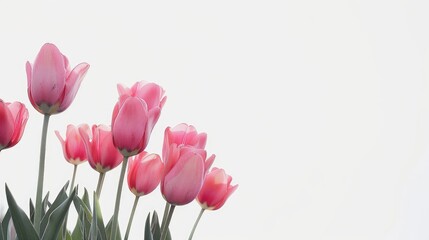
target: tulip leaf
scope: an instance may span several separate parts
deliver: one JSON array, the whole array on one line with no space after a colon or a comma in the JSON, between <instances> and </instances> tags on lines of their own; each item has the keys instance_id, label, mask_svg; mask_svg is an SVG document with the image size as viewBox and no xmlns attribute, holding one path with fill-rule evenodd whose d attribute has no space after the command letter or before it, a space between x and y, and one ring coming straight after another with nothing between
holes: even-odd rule
<instances>
[{"instance_id":1,"label":"tulip leaf","mask_svg":"<svg viewBox=\"0 0 429 240\"><path fill-rule=\"evenodd\" d=\"M6 213L3 217L1 225L2 225L2 229L3 229L2 231L4 236L7 236L8 227L10 223L11 218L11 214L9 208Z\"/></svg>"},{"instance_id":2,"label":"tulip leaf","mask_svg":"<svg viewBox=\"0 0 429 240\"><path fill-rule=\"evenodd\" d=\"M47 193L42 201L42 213L41 217L43 218L43 217L46 213L47 208L50 207L51 204L50 203L48 199L49 199L49 192L47 192ZM34 220L34 215L33 218Z\"/></svg>"},{"instance_id":3,"label":"tulip leaf","mask_svg":"<svg viewBox=\"0 0 429 240\"><path fill-rule=\"evenodd\" d=\"M7 185L5 186L6 190L6 195L9 208L16 232L19 239L29 239L34 240L39 239L39 237L36 232L31 222L23 210L18 206L9 189Z\"/></svg>"},{"instance_id":4,"label":"tulip leaf","mask_svg":"<svg viewBox=\"0 0 429 240\"><path fill-rule=\"evenodd\" d=\"M3 234L2 224L0 224L0 240L5 240L5 238Z\"/></svg>"},{"instance_id":5,"label":"tulip leaf","mask_svg":"<svg viewBox=\"0 0 429 240\"><path fill-rule=\"evenodd\" d=\"M150 218L150 213L149 213L146 219L145 226L144 240L152 240L155 238L153 238L151 229ZM160 238L156 238L154 239L159 239ZM152 222L153 224L153 221Z\"/></svg>"},{"instance_id":6,"label":"tulip leaf","mask_svg":"<svg viewBox=\"0 0 429 240\"><path fill-rule=\"evenodd\" d=\"M60 205L56 207L55 208L49 215L48 221L44 232L42 238L42 240L49 240L54 239L57 237L69 208L76 193L75 190L74 190L67 199L66 201L62 201ZM54 206L55 200L54 202L49 210L53 208L54 208ZM62 193L64 190L63 188Z\"/></svg>"},{"instance_id":7,"label":"tulip leaf","mask_svg":"<svg viewBox=\"0 0 429 240\"><path fill-rule=\"evenodd\" d=\"M93 207L94 211L93 212L93 219L97 219L96 221L96 225L98 229L101 239L102 240L107 240L106 230L104 224L100 206L98 198L95 192L94 191L93 197L94 195L94 200Z\"/></svg>"},{"instance_id":8,"label":"tulip leaf","mask_svg":"<svg viewBox=\"0 0 429 240\"><path fill-rule=\"evenodd\" d=\"M159 221L159 219L156 211L154 211L152 216L151 229L152 234L154 239L159 240L161 236L161 231Z\"/></svg>"},{"instance_id":9,"label":"tulip leaf","mask_svg":"<svg viewBox=\"0 0 429 240\"><path fill-rule=\"evenodd\" d=\"M96 211L95 203L94 203L93 210L93 216L91 225L90 230L90 236L89 240L97 240L98 236L98 232L97 219L95 211ZM93 201L95 202L95 200Z\"/></svg>"},{"instance_id":10,"label":"tulip leaf","mask_svg":"<svg viewBox=\"0 0 429 240\"><path fill-rule=\"evenodd\" d=\"M80 209L79 213L75 227L72 234L72 238L75 239L86 239L85 230L85 225L83 222L87 221L84 210Z\"/></svg>"},{"instance_id":11,"label":"tulip leaf","mask_svg":"<svg viewBox=\"0 0 429 240\"><path fill-rule=\"evenodd\" d=\"M41 221L40 228L40 233L42 233L44 232L49 220L50 216L54 210L56 210L61 204L67 200L67 195L65 192L64 187L59 193L56 198L52 204L46 212Z\"/></svg>"},{"instance_id":12,"label":"tulip leaf","mask_svg":"<svg viewBox=\"0 0 429 240\"><path fill-rule=\"evenodd\" d=\"M112 216L112 217L109 221L106 227L106 234L108 239L111 239L111 235L110 237L112 231L113 217L115 216ZM116 232L116 236L112 239L118 240L121 240L121 236L119 227L119 223L117 226Z\"/></svg>"},{"instance_id":13,"label":"tulip leaf","mask_svg":"<svg viewBox=\"0 0 429 240\"><path fill-rule=\"evenodd\" d=\"M88 205L81 199L77 196L74 197L73 202L77 212L80 213L80 211L84 211L86 215L85 216L87 221L90 222L92 221L92 214L90 208L90 206Z\"/></svg>"},{"instance_id":14,"label":"tulip leaf","mask_svg":"<svg viewBox=\"0 0 429 240\"><path fill-rule=\"evenodd\" d=\"M90 203L89 196L87 189L85 187L84 192L84 194L82 198L83 203L85 203L85 205L89 210L90 213L91 211L91 207Z\"/></svg>"},{"instance_id":15,"label":"tulip leaf","mask_svg":"<svg viewBox=\"0 0 429 240\"><path fill-rule=\"evenodd\" d=\"M29 204L29 214L30 212L29 216L30 220L34 225L34 218L35 208L33 203L30 197Z\"/></svg>"},{"instance_id":16,"label":"tulip leaf","mask_svg":"<svg viewBox=\"0 0 429 240\"><path fill-rule=\"evenodd\" d=\"M94 191L93 196L93 208L92 223L90 227L90 240L96 240L100 239L102 240L106 240L106 234L104 225L103 220L101 215L101 211L97 195L96 195Z\"/></svg>"}]
</instances>

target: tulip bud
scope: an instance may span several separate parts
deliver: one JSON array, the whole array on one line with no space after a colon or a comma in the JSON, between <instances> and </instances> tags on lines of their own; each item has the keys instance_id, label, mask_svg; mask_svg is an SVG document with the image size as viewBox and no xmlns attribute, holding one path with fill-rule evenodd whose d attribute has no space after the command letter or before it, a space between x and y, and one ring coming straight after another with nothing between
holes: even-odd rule
<instances>
[{"instance_id":1,"label":"tulip bud","mask_svg":"<svg viewBox=\"0 0 429 240\"><path fill-rule=\"evenodd\" d=\"M72 70L70 70L69 62L66 56L64 56L54 44L46 43L41 48L32 66L29 61L26 64L26 68L28 87L27 91L31 103L36 110L43 114L52 114L59 113L67 109L71 104L90 65L86 63L80 63Z\"/></svg>"},{"instance_id":2,"label":"tulip bud","mask_svg":"<svg viewBox=\"0 0 429 240\"><path fill-rule=\"evenodd\" d=\"M0 98L0 150L12 147L17 144L20 140L23 134L24 129L29 116L28 111L24 104L20 103L21 102L7 103L3 102Z\"/></svg>"}]
</instances>

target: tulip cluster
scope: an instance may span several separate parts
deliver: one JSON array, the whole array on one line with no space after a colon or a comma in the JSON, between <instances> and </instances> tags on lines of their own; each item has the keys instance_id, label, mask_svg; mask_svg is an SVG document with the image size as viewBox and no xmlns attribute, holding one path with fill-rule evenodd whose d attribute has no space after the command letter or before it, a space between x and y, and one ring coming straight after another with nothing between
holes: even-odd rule
<instances>
[{"instance_id":1,"label":"tulip cluster","mask_svg":"<svg viewBox=\"0 0 429 240\"><path fill-rule=\"evenodd\" d=\"M158 219L156 211L147 215L144 238L158 240L171 239L169 227L175 207L188 204L195 200L202 207L188 239L193 237L197 225L204 210L216 210L222 207L231 194L237 189L237 185L231 185L232 179L223 169L212 167L216 156L206 152L207 134L197 131L194 126L184 123L165 128L162 154L151 153L146 150L152 132L159 118L167 98L164 89L155 83L140 81L129 87L118 84L117 89L119 94L117 102L113 107L111 124L92 124L68 125L65 134L55 131L61 146L65 160L74 167L71 183L66 185L52 203L47 196L43 197L46 144L50 116L63 112L71 105L89 68L89 63L80 63L71 70L68 60L53 43L43 45L33 63L27 62L26 67L29 99L35 110L44 116L40 149L39 168L35 206L31 204L29 216L18 206L7 186L6 191L9 209L0 224L0 239L15 239L15 232L18 239L128 239L138 201L141 197L151 193L159 186L166 205L161 222ZM29 115L27 108L21 102L7 103L0 99L0 151L14 146L22 138ZM121 170L118 182L114 213L107 225L104 224L99 202L104 180L108 172L121 164ZM99 174L97 187L94 191L92 205L89 200L86 188L83 197L78 196L78 189L75 185L77 167L86 162ZM124 237L120 233L118 221L123 183L126 176L129 191L135 199ZM67 230L68 212L72 201L76 207L78 215L76 226L73 231ZM64 192L68 187L69 193Z\"/></svg>"}]
</instances>

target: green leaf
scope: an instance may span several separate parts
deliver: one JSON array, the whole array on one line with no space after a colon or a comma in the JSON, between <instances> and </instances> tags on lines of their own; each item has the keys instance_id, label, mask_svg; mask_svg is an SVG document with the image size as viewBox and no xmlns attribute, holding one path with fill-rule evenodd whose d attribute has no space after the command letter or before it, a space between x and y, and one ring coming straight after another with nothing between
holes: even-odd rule
<instances>
[{"instance_id":1,"label":"green leaf","mask_svg":"<svg viewBox=\"0 0 429 240\"><path fill-rule=\"evenodd\" d=\"M152 235L150 220L150 213L148 213L148 215L146 219L145 225L144 240L154 240L153 236ZM157 240L160 238L154 238ZM152 222L153 224L153 221Z\"/></svg>"},{"instance_id":2,"label":"green leaf","mask_svg":"<svg viewBox=\"0 0 429 240\"><path fill-rule=\"evenodd\" d=\"M161 231L159 221L159 219L156 211L154 211L152 217L151 228L151 232L153 236L153 239L158 240L160 239L161 235Z\"/></svg>"},{"instance_id":3,"label":"green leaf","mask_svg":"<svg viewBox=\"0 0 429 240\"><path fill-rule=\"evenodd\" d=\"M77 196L75 196L73 200L73 202L77 212L80 213L80 211L83 211L87 214L85 215L88 221L91 222L92 220L92 215L90 205L88 205L81 199Z\"/></svg>"},{"instance_id":4,"label":"green leaf","mask_svg":"<svg viewBox=\"0 0 429 240\"><path fill-rule=\"evenodd\" d=\"M66 240L73 240L72 236L71 235L70 231L67 231L66 236Z\"/></svg>"},{"instance_id":5,"label":"green leaf","mask_svg":"<svg viewBox=\"0 0 429 240\"><path fill-rule=\"evenodd\" d=\"M66 201L62 202L59 206L55 208L49 216L47 225L42 237L42 240L51 240L56 238L61 228L61 226L64 220L70 206L76 193L74 190L67 199ZM49 210L53 209L54 208L55 200L54 202Z\"/></svg>"},{"instance_id":6,"label":"green leaf","mask_svg":"<svg viewBox=\"0 0 429 240\"><path fill-rule=\"evenodd\" d=\"M39 238L31 222L23 210L18 206L9 189L7 185L7 183L5 187L6 189L6 194L7 200L9 207L16 232L19 239L37 240Z\"/></svg>"},{"instance_id":7,"label":"green leaf","mask_svg":"<svg viewBox=\"0 0 429 240\"><path fill-rule=\"evenodd\" d=\"M3 233L2 224L0 224L0 240L5 240L5 236L4 238Z\"/></svg>"},{"instance_id":8,"label":"green leaf","mask_svg":"<svg viewBox=\"0 0 429 240\"><path fill-rule=\"evenodd\" d=\"M92 221L93 219L90 229L90 240L97 240L98 236L98 230L97 221L97 217L93 217L96 216L95 209L97 208L94 206L93 208L94 212L93 211L93 216ZM95 203L93 204L95 205Z\"/></svg>"},{"instance_id":9,"label":"green leaf","mask_svg":"<svg viewBox=\"0 0 429 240\"><path fill-rule=\"evenodd\" d=\"M3 236L7 237L8 232L8 228L11 218L11 214L9 208L3 218L2 223L2 227L3 231L2 229Z\"/></svg>"},{"instance_id":10,"label":"green leaf","mask_svg":"<svg viewBox=\"0 0 429 240\"><path fill-rule=\"evenodd\" d=\"M102 240L107 240L106 230L104 224L100 206L98 198L95 192L93 193L94 199L93 208L94 210L93 215L93 219L96 219L95 224L95 226L97 226L99 236L101 239Z\"/></svg>"},{"instance_id":11,"label":"green leaf","mask_svg":"<svg viewBox=\"0 0 429 240\"><path fill-rule=\"evenodd\" d=\"M88 192L86 188L84 188L84 194L82 198L82 200L89 209L90 213L91 211L91 207L90 203L89 196Z\"/></svg>"},{"instance_id":12,"label":"green leaf","mask_svg":"<svg viewBox=\"0 0 429 240\"><path fill-rule=\"evenodd\" d=\"M50 216L54 210L55 210L63 203L68 199L67 195L64 189L64 187L59 193L54 201L50 207L46 212L41 221L40 228L40 233L41 233L45 232Z\"/></svg>"},{"instance_id":13,"label":"green leaf","mask_svg":"<svg viewBox=\"0 0 429 240\"><path fill-rule=\"evenodd\" d=\"M85 226L83 222L81 221L85 221L86 217L85 216L84 217L85 213L82 209L79 212L79 213L75 227L72 234L72 238L75 239L79 240L81 239L85 239Z\"/></svg>"},{"instance_id":14,"label":"green leaf","mask_svg":"<svg viewBox=\"0 0 429 240\"><path fill-rule=\"evenodd\" d=\"M35 210L34 205L31 199L30 198L29 204L30 220L34 225L34 216Z\"/></svg>"},{"instance_id":15,"label":"green leaf","mask_svg":"<svg viewBox=\"0 0 429 240\"><path fill-rule=\"evenodd\" d=\"M111 239L112 226L113 222L113 215L112 217L109 221L106 227L106 229L107 239ZM116 235L114 239L117 240L121 240L121 236L119 227L119 223L117 226Z\"/></svg>"},{"instance_id":16,"label":"green leaf","mask_svg":"<svg viewBox=\"0 0 429 240\"><path fill-rule=\"evenodd\" d=\"M41 217L43 218L43 217L46 213L47 209L50 205L49 198L49 192L46 193L48 194L46 194L44 199L42 201L42 213Z\"/></svg>"}]
</instances>

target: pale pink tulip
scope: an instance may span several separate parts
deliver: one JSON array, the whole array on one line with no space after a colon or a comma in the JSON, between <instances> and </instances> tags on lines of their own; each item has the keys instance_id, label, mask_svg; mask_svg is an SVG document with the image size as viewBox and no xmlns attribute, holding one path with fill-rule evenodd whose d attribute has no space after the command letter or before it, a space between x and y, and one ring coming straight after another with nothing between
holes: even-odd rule
<instances>
[{"instance_id":1,"label":"pale pink tulip","mask_svg":"<svg viewBox=\"0 0 429 240\"><path fill-rule=\"evenodd\" d=\"M104 173L118 166L122 161L123 157L118 150L113 144L111 130L109 126L103 125L92 125L92 140L90 134L82 129L79 129L80 134L84 143L89 163L92 168L101 173Z\"/></svg>"},{"instance_id":2,"label":"pale pink tulip","mask_svg":"<svg viewBox=\"0 0 429 240\"><path fill-rule=\"evenodd\" d=\"M118 84L118 91L120 95L118 103L115 106L112 116L112 131L114 144L124 156L130 156L135 155L143 151L146 147L149 141L151 133L155 125L159 118L161 110L166 100L164 96L164 90L159 86L153 83L138 82L130 89Z\"/></svg>"},{"instance_id":3,"label":"pale pink tulip","mask_svg":"<svg viewBox=\"0 0 429 240\"><path fill-rule=\"evenodd\" d=\"M155 154L149 154L146 152L142 152L130 160L128 167L128 175L127 179L129 188L133 194L137 196L141 196L146 195L150 193L157 187L161 180L162 174L164 169L164 165L159 155Z\"/></svg>"},{"instance_id":4,"label":"pale pink tulip","mask_svg":"<svg viewBox=\"0 0 429 240\"><path fill-rule=\"evenodd\" d=\"M83 131L89 134L91 130L87 124L82 124L76 127L76 126L69 124L67 127L66 135L66 139L63 139L60 134L59 131L55 131L56 136L57 136L61 143L65 159L70 163L74 165L77 165L86 161L87 161L87 155L84 142L83 141L81 135L78 131Z\"/></svg>"},{"instance_id":5,"label":"pale pink tulip","mask_svg":"<svg viewBox=\"0 0 429 240\"><path fill-rule=\"evenodd\" d=\"M184 205L194 200L201 188L205 175L215 159L215 155L212 155L208 158L205 150L206 134L201 132L199 135L193 126L184 124L180 124L172 129L169 126L165 131L163 150L163 157L165 168L163 178L161 181L161 192L166 201L175 205Z\"/></svg>"},{"instance_id":6,"label":"pale pink tulip","mask_svg":"<svg viewBox=\"0 0 429 240\"><path fill-rule=\"evenodd\" d=\"M31 103L36 110L43 114L52 114L59 113L65 110L70 106L76 95L82 81L90 65L86 63L80 63L72 70L70 69L69 62L66 56L64 56L54 44L46 43L41 48L32 66L29 61L26 63L26 67L28 87L27 91Z\"/></svg>"},{"instance_id":7,"label":"pale pink tulip","mask_svg":"<svg viewBox=\"0 0 429 240\"><path fill-rule=\"evenodd\" d=\"M12 147L17 144L20 140L22 136L29 116L28 111L24 104L17 102L10 103L4 102L0 98L0 150Z\"/></svg>"},{"instance_id":8,"label":"pale pink tulip","mask_svg":"<svg viewBox=\"0 0 429 240\"><path fill-rule=\"evenodd\" d=\"M226 201L233 192L237 189L238 185L231 186L232 177L226 174L223 169L213 168L206 176L202 187L196 199L203 209L212 210L216 210L223 206Z\"/></svg>"}]
</instances>

